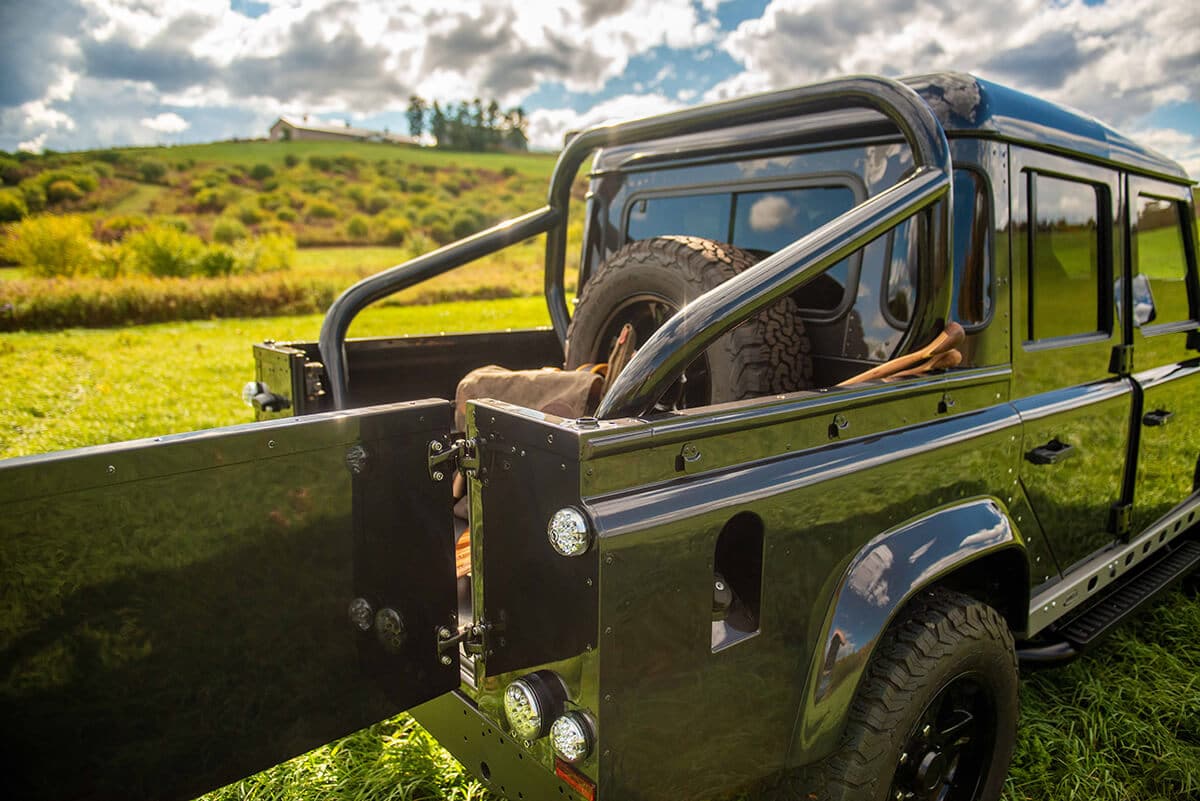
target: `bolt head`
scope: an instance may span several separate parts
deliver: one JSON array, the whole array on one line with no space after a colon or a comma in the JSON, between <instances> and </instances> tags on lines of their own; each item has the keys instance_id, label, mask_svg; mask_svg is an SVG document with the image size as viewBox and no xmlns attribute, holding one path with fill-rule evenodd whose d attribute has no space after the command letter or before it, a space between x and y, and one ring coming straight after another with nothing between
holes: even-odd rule
<instances>
[{"instance_id":1,"label":"bolt head","mask_svg":"<svg viewBox=\"0 0 1200 801\"><path fill-rule=\"evenodd\" d=\"M374 611L370 603L365 598L356 598L350 602L348 610L348 616L352 624L359 630L364 632L370 630L372 626L374 618Z\"/></svg>"}]
</instances>

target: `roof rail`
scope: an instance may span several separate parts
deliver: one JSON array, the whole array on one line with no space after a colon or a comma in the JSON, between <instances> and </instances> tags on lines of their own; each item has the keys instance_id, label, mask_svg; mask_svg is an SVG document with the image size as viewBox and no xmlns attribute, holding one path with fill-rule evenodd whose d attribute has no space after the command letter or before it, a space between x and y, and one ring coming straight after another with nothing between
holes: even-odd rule
<instances>
[{"instance_id":1,"label":"roof rail","mask_svg":"<svg viewBox=\"0 0 1200 801\"><path fill-rule=\"evenodd\" d=\"M857 76L714 103L665 114L587 129L572 138L560 155L552 175L546 206L367 278L350 287L329 307L318 340L335 408L347 407L349 389L344 344L350 322L370 303L534 235L546 232L545 291L552 324L560 342L565 342L569 319L564 286L568 210L571 185L582 163L596 148L641 142L771 120L855 108L875 109L893 121L913 151L914 172L905 180L689 304L642 347L611 390L600 411L606 417L643 413L674 378L715 338L910 215L949 195L952 164L945 132L927 105L912 89L893 79L871 76ZM928 248L923 248L919 286L935 294L919 308L901 348L929 335L945 318L950 307L950 282L945 273L951 246L949 202L943 204L926 229Z\"/></svg>"}]
</instances>

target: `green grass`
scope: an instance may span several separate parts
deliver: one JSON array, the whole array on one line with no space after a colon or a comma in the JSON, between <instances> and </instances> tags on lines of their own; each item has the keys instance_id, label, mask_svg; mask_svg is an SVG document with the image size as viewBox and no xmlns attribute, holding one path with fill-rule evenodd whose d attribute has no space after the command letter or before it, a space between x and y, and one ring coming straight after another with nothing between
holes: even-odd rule
<instances>
[{"instance_id":1,"label":"green grass","mask_svg":"<svg viewBox=\"0 0 1200 801\"><path fill-rule=\"evenodd\" d=\"M115 329L71 329L48 333L17 332L0 337L0 458L241 423L253 419L249 409L241 402L241 387L255 375L250 345L263 340L316 340L322 315L173 323ZM385 306L368 309L352 324L351 336L504 329L549 324L544 299L524 298L500 302L469 302L415 306Z\"/></svg>"},{"instance_id":2,"label":"green grass","mask_svg":"<svg viewBox=\"0 0 1200 801\"><path fill-rule=\"evenodd\" d=\"M1026 676L1021 691L1022 714L1017 747L1005 797L1009 801L1156 801L1200 796L1200 600L1177 592L1113 636L1097 650L1065 669ZM316 338L320 315L254 320L201 321L117 329L8 334L0 339L0 456L10 456L243 422L251 415L240 399L240 386L254 374L250 346L254 341ZM208 795L212 801L342 799L474 799L487 797L480 785L407 716L401 715ZM354 326L354 336L480 330L545 324L547 316L540 297L512 300L369 309ZM316 258L310 269L321 269L321 258Z\"/></svg>"}]
</instances>

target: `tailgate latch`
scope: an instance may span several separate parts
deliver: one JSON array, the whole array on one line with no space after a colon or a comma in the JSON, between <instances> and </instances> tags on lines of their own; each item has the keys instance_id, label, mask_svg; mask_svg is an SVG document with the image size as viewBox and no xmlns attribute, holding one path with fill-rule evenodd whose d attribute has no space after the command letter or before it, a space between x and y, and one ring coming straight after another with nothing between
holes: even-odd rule
<instances>
[{"instance_id":1,"label":"tailgate latch","mask_svg":"<svg viewBox=\"0 0 1200 801\"><path fill-rule=\"evenodd\" d=\"M457 469L472 475L479 467L477 445L475 440L466 438L460 434L451 434L449 438L451 442L450 446L440 439L434 439L429 443L427 463L430 477L434 482L440 482Z\"/></svg>"}]
</instances>

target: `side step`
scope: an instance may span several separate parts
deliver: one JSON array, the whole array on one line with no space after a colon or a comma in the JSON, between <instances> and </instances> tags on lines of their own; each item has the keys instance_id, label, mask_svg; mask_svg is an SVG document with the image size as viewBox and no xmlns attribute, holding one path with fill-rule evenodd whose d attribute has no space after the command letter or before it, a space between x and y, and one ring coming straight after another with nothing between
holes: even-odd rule
<instances>
[{"instance_id":1,"label":"side step","mask_svg":"<svg viewBox=\"0 0 1200 801\"><path fill-rule=\"evenodd\" d=\"M1123 620L1135 613L1161 592L1168 588L1200 564L1200 541L1184 540L1162 557L1149 564L1093 606L1060 627L1056 627L1054 632L1080 651L1102 637Z\"/></svg>"}]
</instances>

